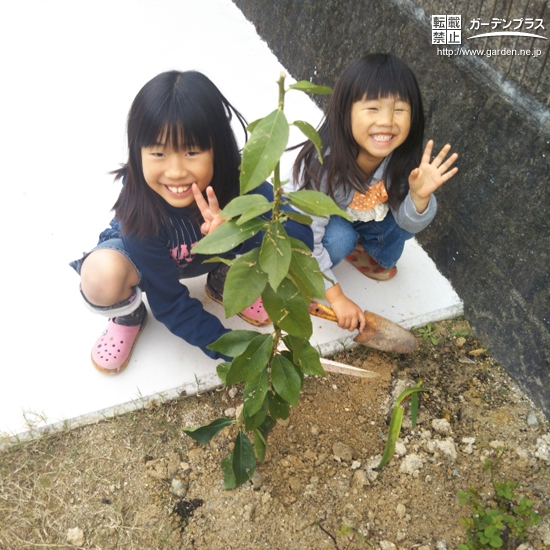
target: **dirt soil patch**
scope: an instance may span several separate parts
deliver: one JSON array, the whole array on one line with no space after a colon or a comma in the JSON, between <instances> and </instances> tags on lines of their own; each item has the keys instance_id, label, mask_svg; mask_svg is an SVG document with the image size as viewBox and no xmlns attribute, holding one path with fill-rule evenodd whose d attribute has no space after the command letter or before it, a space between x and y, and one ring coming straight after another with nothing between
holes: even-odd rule
<instances>
[{"instance_id":1,"label":"dirt soil patch","mask_svg":"<svg viewBox=\"0 0 550 550\"><path fill-rule=\"evenodd\" d=\"M155 406L81 428L43 436L38 440L20 444L0 453L0 548L4 550L82 547L88 549L269 549L286 550L375 548L380 549L454 549L466 539L460 520L471 512L459 503L457 492L475 484L487 496L492 492L483 461L505 449L496 477L520 483L517 493L532 500L534 509L543 516L542 524L531 529L522 549L550 549L550 429L546 420L477 341L467 322L460 319L437 323L417 335L419 346L413 354L397 356L362 348L342 351L335 360L380 373L374 380L340 375L307 378L298 409L293 409L289 421L276 426L270 436L268 455L251 482L233 491L224 490L220 461L229 451L236 428L226 428L205 447L193 442L180 428L198 426L234 412L243 395L224 389ZM384 449L390 411L396 395L405 387L414 385L419 378L431 392L421 398L418 426L412 431L408 411L395 458L380 472L373 471Z\"/></svg>"}]
</instances>

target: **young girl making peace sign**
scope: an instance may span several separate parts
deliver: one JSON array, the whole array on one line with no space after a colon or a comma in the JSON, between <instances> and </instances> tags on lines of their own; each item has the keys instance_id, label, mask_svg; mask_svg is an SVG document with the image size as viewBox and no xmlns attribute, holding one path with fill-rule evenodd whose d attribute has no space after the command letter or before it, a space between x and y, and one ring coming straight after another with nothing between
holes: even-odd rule
<instances>
[{"instance_id":1,"label":"young girl making peace sign","mask_svg":"<svg viewBox=\"0 0 550 550\"><path fill-rule=\"evenodd\" d=\"M205 311L201 302L191 297L187 288L179 280L208 273L206 286L209 295L220 302L227 268L224 264L203 263L205 257L193 253L193 245L223 222L219 210L239 194L239 176L240 154L230 123L233 114L245 126L244 120L210 80L200 73L171 71L159 75L147 83L135 98L128 116L128 162L115 173L124 183L115 207L115 217L109 228L101 233L98 245L81 259L71 263L81 276L81 292L86 304L94 311L109 317L107 329L98 339L92 348L92 362L97 369L108 374L116 374L126 367L134 345L146 321L147 311L142 301L142 292L146 293L152 314L175 334L213 358L227 358L205 348L227 331L217 317ZM270 323L260 299L239 315L256 326ZM311 229L289 220L287 232L312 247ZM260 242L261 235L256 235L231 253L244 253ZM265 183L253 191L273 200L272 185Z\"/></svg>"}]
</instances>

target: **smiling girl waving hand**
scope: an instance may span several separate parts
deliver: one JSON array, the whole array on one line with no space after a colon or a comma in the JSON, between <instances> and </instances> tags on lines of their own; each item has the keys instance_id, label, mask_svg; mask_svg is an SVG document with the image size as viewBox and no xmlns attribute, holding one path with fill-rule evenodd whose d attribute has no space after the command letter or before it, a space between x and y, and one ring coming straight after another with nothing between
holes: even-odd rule
<instances>
[{"instance_id":1,"label":"smiling girl waving hand","mask_svg":"<svg viewBox=\"0 0 550 550\"><path fill-rule=\"evenodd\" d=\"M388 280L397 274L396 264L403 251L405 241L426 227L434 218L438 206L433 192L457 173L457 167L450 169L458 157L456 153L447 158L451 145L446 145L432 161L433 141L429 141L423 151L424 117L420 92L415 76L404 62L392 54L372 54L354 62L345 70L335 87L319 132L322 142L323 163L319 163L315 146L309 141L301 150L294 165L292 188L318 190L327 194L350 216L351 222L339 216L314 219L314 253L322 270L333 282L326 282L326 298L337 316L339 327L363 330L366 322L362 309L345 295L330 269L346 258L367 276L377 280Z\"/></svg>"}]
</instances>

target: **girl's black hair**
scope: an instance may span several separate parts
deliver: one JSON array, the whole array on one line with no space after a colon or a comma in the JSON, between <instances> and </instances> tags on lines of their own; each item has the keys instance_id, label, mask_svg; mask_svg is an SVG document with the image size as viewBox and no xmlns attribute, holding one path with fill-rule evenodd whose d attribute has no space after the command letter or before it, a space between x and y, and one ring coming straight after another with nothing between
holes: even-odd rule
<instances>
[{"instance_id":1,"label":"girl's black hair","mask_svg":"<svg viewBox=\"0 0 550 550\"><path fill-rule=\"evenodd\" d=\"M246 134L244 118L228 101L207 77L196 71L170 71L159 74L143 86L133 101L128 117L127 125L129 157L126 164L114 172L116 179L125 178L123 188L114 206L116 218L121 222L123 233L131 233L142 238L156 235L167 215L163 205L164 200L147 185L143 174L141 148L153 146L161 140L176 150L191 148L202 150L212 149L214 162L213 178L211 184L222 208L239 193L239 176L240 154L231 125L232 114L236 116Z\"/></svg>"},{"instance_id":2,"label":"girl's black hair","mask_svg":"<svg viewBox=\"0 0 550 550\"><path fill-rule=\"evenodd\" d=\"M353 136L351 128L351 108L354 103L364 98L368 100L390 97L397 97L409 103L411 108L411 121L409 134L404 142L393 152L383 177L391 180L391 186L388 192L390 206L397 207L404 200L408 192L408 176L413 169L419 165L421 159L424 129L424 115L420 90L414 74L404 61L390 53L385 54L378 53L368 55L352 63L342 74L335 87L328 104L324 119L319 129L319 133L322 140L323 164L319 163L314 145L308 141L298 155L293 170L294 180L301 183L301 188L318 189L323 175L327 176L327 193L334 199L334 189L348 181L356 190L364 191L364 184L368 176L359 166L357 162L359 147ZM324 155L329 147L330 154Z\"/></svg>"}]
</instances>

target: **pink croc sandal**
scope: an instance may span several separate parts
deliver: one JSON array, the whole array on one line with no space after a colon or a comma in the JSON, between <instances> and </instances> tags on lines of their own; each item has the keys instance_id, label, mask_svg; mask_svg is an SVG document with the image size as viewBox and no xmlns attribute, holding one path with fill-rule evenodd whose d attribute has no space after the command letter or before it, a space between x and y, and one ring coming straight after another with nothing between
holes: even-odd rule
<instances>
[{"instance_id":1,"label":"pink croc sandal","mask_svg":"<svg viewBox=\"0 0 550 550\"><path fill-rule=\"evenodd\" d=\"M251 324L255 326L264 326L268 325L271 321L268 315L263 306L262 298L260 296L252 305L246 308L238 314L242 319Z\"/></svg>"},{"instance_id":2,"label":"pink croc sandal","mask_svg":"<svg viewBox=\"0 0 550 550\"><path fill-rule=\"evenodd\" d=\"M130 326L121 325L114 323L112 319L109 319L107 328L103 334L98 338L93 347L91 355L92 362L95 368L105 374L112 375L120 373L127 365L130 359L133 348L146 323L146 316L140 325Z\"/></svg>"}]
</instances>

